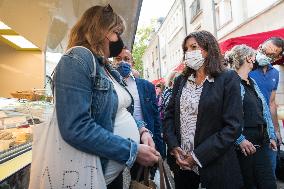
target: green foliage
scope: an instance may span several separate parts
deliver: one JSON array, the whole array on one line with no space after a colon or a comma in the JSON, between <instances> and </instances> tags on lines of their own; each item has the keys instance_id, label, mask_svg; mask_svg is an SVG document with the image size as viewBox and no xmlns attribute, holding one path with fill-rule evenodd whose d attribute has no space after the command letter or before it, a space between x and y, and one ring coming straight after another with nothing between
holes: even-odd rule
<instances>
[{"instance_id":1,"label":"green foliage","mask_svg":"<svg viewBox=\"0 0 284 189\"><path fill-rule=\"evenodd\" d=\"M135 40L132 51L133 58L135 63L134 68L135 69L140 72L140 76L143 76L143 65L142 58L148 46L151 35L154 29L154 25L156 24L157 20L152 20L151 23L152 24L146 27L140 28L139 28L136 33Z\"/></svg>"}]
</instances>

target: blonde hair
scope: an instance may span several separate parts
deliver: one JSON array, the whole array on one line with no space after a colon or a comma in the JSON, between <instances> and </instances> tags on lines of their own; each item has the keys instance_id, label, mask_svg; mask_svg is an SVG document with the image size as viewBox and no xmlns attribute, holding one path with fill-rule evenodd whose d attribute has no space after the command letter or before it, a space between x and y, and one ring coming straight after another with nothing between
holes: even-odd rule
<instances>
[{"instance_id":1,"label":"blonde hair","mask_svg":"<svg viewBox=\"0 0 284 189\"><path fill-rule=\"evenodd\" d=\"M224 58L226 63L232 68L238 70L245 62L247 57L251 57L255 55L255 50L252 48L246 45L242 44L243 45L238 45L234 46L231 50L226 52Z\"/></svg>"},{"instance_id":2,"label":"blonde hair","mask_svg":"<svg viewBox=\"0 0 284 189\"><path fill-rule=\"evenodd\" d=\"M107 32L115 30L116 32L123 33L125 27L123 19L115 13L110 5L105 6L94 6L85 11L84 13L74 26L72 28L69 37L69 41L67 46L67 50L68 49L74 46L83 46L89 49L94 53L98 55L103 56L103 52L105 36Z\"/></svg>"}]
</instances>

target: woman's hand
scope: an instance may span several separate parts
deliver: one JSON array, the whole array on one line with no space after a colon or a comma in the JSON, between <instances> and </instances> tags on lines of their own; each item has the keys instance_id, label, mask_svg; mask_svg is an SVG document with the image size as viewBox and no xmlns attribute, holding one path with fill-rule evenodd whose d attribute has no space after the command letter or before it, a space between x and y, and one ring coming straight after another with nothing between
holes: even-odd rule
<instances>
[{"instance_id":1,"label":"woman's hand","mask_svg":"<svg viewBox=\"0 0 284 189\"><path fill-rule=\"evenodd\" d=\"M270 140L270 146L273 151L277 151L277 145L275 140L271 139Z\"/></svg>"},{"instance_id":2,"label":"woman's hand","mask_svg":"<svg viewBox=\"0 0 284 189\"><path fill-rule=\"evenodd\" d=\"M192 169L193 166L198 164L196 162L190 153L189 156L188 154L186 160L188 163L188 167Z\"/></svg>"},{"instance_id":3,"label":"woman's hand","mask_svg":"<svg viewBox=\"0 0 284 189\"><path fill-rule=\"evenodd\" d=\"M186 154L180 147L176 147L171 151L171 155L174 155L176 159L176 163L181 167L189 167L189 165L187 161L186 160Z\"/></svg>"},{"instance_id":4,"label":"woman's hand","mask_svg":"<svg viewBox=\"0 0 284 189\"><path fill-rule=\"evenodd\" d=\"M245 139L245 140L242 141L240 145L239 145L241 149L245 156L251 155L255 153L256 151L256 149L252 143Z\"/></svg>"},{"instance_id":5,"label":"woman's hand","mask_svg":"<svg viewBox=\"0 0 284 189\"><path fill-rule=\"evenodd\" d=\"M140 133L142 145L143 144L147 145L153 148L155 148L155 144L151 135L145 127L143 127L139 130Z\"/></svg>"},{"instance_id":6,"label":"woman's hand","mask_svg":"<svg viewBox=\"0 0 284 189\"><path fill-rule=\"evenodd\" d=\"M136 160L138 163L144 166L152 166L156 163L158 162L160 156L159 152L155 150L156 149L152 147L144 144L139 144L138 147L138 152Z\"/></svg>"}]
</instances>

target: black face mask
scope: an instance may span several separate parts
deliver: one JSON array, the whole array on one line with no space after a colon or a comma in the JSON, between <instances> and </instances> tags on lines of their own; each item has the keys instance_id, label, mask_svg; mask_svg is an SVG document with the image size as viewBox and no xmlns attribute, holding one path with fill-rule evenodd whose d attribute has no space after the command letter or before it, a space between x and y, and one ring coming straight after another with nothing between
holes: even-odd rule
<instances>
[{"instance_id":1,"label":"black face mask","mask_svg":"<svg viewBox=\"0 0 284 189\"><path fill-rule=\"evenodd\" d=\"M124 44L121 38L118 36L118 41L114 42L109 41L111 42L109 42L109 47L110 57L114 57L118 56L121 52L124 46Z\"/></svg>"}]
</instances>

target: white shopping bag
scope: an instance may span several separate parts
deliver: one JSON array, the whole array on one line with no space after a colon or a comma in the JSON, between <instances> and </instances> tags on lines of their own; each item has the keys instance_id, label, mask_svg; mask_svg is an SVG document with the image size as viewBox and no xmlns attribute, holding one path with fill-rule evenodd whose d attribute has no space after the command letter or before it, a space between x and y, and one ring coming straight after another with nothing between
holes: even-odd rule
<instances>
[{"instance_id":1,"label":"white shopping bag","mask_svg":"<svg viewBox=\"0 0 284 189\"><path fill-rule=\"evenodd\" d=\"M77 189L105 189L106 185L103 174L99 157L97 156L85 153L74 148L68 144L63 140L59 131L56 113L55 108L49 122L34 127L33 129L32 160L30 180L29 189L58 189L62 188Z\"/></svg>"}]
</instances>

